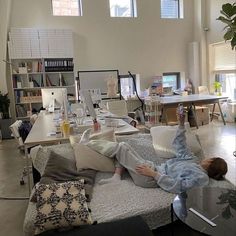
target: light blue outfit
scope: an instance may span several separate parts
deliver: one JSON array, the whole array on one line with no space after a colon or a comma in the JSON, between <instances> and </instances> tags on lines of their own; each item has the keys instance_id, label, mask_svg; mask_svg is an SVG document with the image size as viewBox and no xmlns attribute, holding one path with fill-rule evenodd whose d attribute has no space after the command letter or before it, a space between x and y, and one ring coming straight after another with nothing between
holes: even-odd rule
<instances>
[{"instance_id":1,"label":"light blue outfit","mask_svg":"<svg viewBox=\"0 0 236 236\"><path fill-rule=\"evenodd\" d=\"M155 167L158 172L162 175L158 178L156 180L159 186L163 189L169 192L175 193L179 193L184 192L192 187L203 186L207 185L209 182L209 178L205 170L199 165L195 163L196 158L191 152L187 146L186 141L185 130L184 126L179 126L173 144L177 154L175 158L171 159L159 166Z\"/></svg>"},{"instance_id":2,"label":"light blue outfit","mask_svg":"<svg viewBox=\"0 0 236 236\"><path fill-rule=\"evenodd\" d=\"M191 152L187 146L185 133L186 131L184 126L180 126L177 130L176 135L173 141L173 145L177 154L175 158L171 159L160 165L156 165L152 162L144 159L129 145L123 142L119 143L119 148L116 143L111 142L111 145L102 145L103 149L106 147L114 147L113 153L117 160L116 167L122 166L126 168L131 176L135 184L139 186L147 188L160 187L166 191L174 193L179 193L184 192L193 187L208 185L209 178L205 170L199 165L195 163L196 158ZM135 170L136 166L142 164L146 164L155 170L159 172L160 175L155 178L138 174ZM101 150L97 146L101 146L100 143L93 142L88 146L96 151L101 152ZM112 152L111 148L107 148L109 149L107 153L111 154ZM114 155L106 155L109 157L114 157ZM104 155L104 150L102 152Z\"/></svg>"}]
</instances>

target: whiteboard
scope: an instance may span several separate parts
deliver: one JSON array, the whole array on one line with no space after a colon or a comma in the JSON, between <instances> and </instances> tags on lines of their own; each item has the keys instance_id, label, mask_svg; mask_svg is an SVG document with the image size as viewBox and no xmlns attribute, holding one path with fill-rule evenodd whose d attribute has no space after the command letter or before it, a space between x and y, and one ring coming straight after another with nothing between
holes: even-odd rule
<instances>
[{"instance_id":1,"label":"whiteboard","mask_svg":"<svg viewBox=\"0 0 236 236\"><path fill-rule=\"evenodd\" d=\"M102 95L103 94L107 94L107 80L112 77L117 79L118 83L117 89L117 93L120 93L119 75L119 71L117 70L98 70L94 71L78 71L79 87L79 89L100 89Z\"/></svg>"}]
</instances>

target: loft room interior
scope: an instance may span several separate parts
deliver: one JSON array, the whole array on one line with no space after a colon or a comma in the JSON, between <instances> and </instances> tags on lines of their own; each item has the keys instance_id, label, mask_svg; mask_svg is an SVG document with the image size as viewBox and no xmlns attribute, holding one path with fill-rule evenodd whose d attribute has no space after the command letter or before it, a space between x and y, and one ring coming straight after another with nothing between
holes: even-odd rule
<instances>
[{"instance_id":1,"label":"loft room interior","mask_svg":"<svg viewBox=\"0 0 236 236\"><path fill-rule=\"evenodd\" d=\"M228 229L228 235L234 235L236 230L233 221L235 205L230 205L228 196L235 196L236 171L236 54L229 40L224 40L225 26L218 18L221 14L222 4L235 4L235 0L145 0L43 0L39 1L19 0L0 0L0 90L1 94L0 119L0 182L1 235L20 235L79 235L84 229L84 235L98 235L99 231L111 235L184 235L197 234L220 235ZM90 141L99 140L120 143L124 142L141 157L158 165L168 162L174 152L172 142L179 122L175 110L181 102L184 106L187 135L187 144L199 160L220 157L227 163L227 172L222 180L218 181L210 178L209 185L187 190L187 198L181 194L171 193L161 188L145 188L138 186L135 177L128 171L121 177L121 181L100 185L101 180L110 178L115 169L114 160L80 143L83 132L91 128ZM35 220L42 210L37 204L38 199L44 195L36 187L40 186L47 187L59 182L57 186L68 181L79 188L79 194L86 202L74 201L84 207L85 219L77 215L76 222L64 223L64 217L52 227ZM33 192L38 193L35 202L28 201ZM69 224L73 229L62 232ZM228 202L221 202L224 195ZM4 111L3 103L8 105ZM41 208L46 210L47 204Z\"/></svg>"}]
</instances>

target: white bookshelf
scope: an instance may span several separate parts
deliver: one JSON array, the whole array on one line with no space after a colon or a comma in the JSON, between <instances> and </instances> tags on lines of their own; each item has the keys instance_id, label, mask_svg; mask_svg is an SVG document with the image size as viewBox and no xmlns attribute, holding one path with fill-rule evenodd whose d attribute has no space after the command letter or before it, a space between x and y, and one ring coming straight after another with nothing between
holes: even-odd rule
<instances>
[{"instance_id":1,"label":"white bookshelf","mask_svg":"<svg viewBox=\"0 0 236 236\"><path fill-rule=\"evenodd\" d=\"M70 95L68 100L75 100L76 98L75 75L73 63L73 35L71 30L55 29L14 28L13 28L12 28L9 34L9 40L8 44L11 72L11 79L13 98L13 102L15 109L15 119L28 119L31 115L33 111L38 111L42 107L41 88L50 87L60 87L67 88L67 93Z\"/></svg>"}]
</instances>

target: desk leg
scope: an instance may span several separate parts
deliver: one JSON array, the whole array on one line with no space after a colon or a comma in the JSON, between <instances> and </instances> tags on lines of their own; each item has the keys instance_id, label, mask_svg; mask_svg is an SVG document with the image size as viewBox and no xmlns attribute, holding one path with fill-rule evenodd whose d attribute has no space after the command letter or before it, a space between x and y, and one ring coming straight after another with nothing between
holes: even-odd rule
<instances>
[{"instance_id":1,"label":"desk leg","mask_svg":"<svg viewBox=\"0 0 236 236\"><path fill-rule=\"evenodd\" d=\"M26 164L27 171L28 185L29 197L31 193L31 188L30 177L29 162L29 157L27 145L24 146L25 150Z\"/></svg>"},{"instance_id":2,"label":"desk leg","mask_svg":"<svg viewBox=\"0 0 236 236\"><path fill-rule=\"evenodd\" d=\"M194 104L192 104L193 106L193 114L195 123L197 130L199 127L198 126L196 114L196 109Z\"/></svg>"},{"instance_id":3,"label":"desk leg","mask_svg":"<svg viewBox=\"0 0 236 236\"><path fill-rule=\"evenodd\" d=\"M213 107L211 117L211 122L213 119L215 108L215 104L214 102Z\"/></svg>"},{"instance_id":4,"label":"desk leg","mask_svg":"<svg viewBox=\"0 0 236 236\"><path fill-rule=\"evenodd\" d=\"M224 124L225 126L226 124L223 113L222 112L221 107L219 101L217 102L221 116L222 120Z\"/></svg>"}]
</instances>

